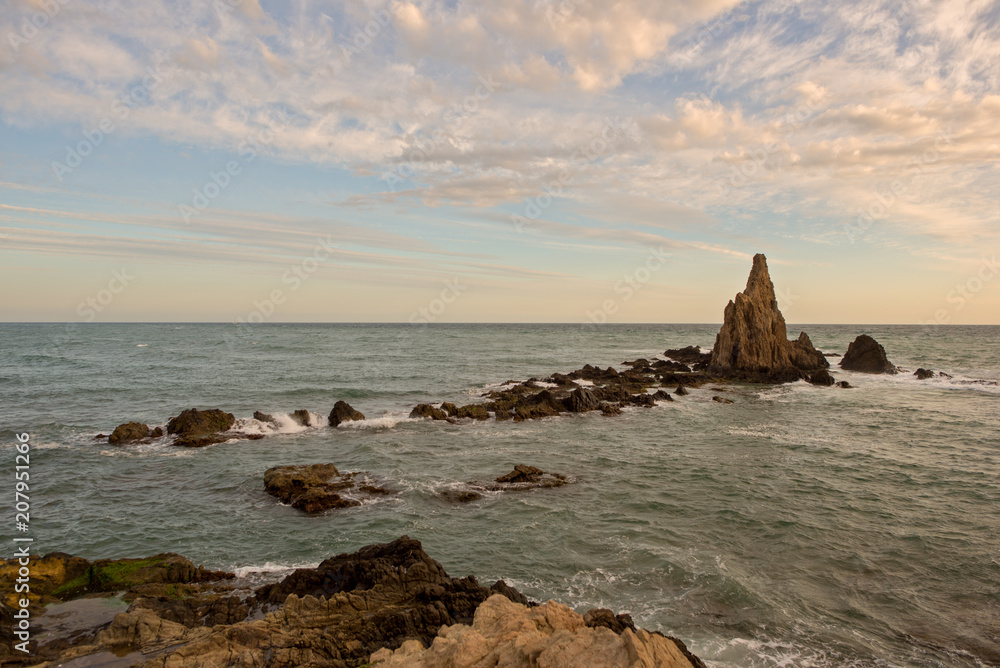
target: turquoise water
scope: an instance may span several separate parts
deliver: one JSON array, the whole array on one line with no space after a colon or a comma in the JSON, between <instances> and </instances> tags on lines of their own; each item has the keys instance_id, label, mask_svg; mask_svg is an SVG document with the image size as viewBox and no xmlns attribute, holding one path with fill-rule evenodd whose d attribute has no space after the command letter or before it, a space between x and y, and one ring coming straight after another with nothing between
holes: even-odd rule
<instances>
[{"instance_id":1,"label":"turquoise water","mask_svg":"<svg viewBox=\"0 0 1000 668\"><path fill-rule=\"evenodd\" d=\"M908 374L875 377L832 370L857 389L816 388L803 383L774 387L734 386L732 406L715 403L708 388L651 409L635 408L616 418L588 414L526 422L448 424L406 420L416 402L473 402L490 384L572 370L588 363L604 366L690 344L711 347L718 325L571 326L567 325L267 325L238 329L230 325L0 325L1 456L13 470L13 433L27 431L32 435L32 534L39 552L63 551L91 558L138 556L173 550L211 568L289 568L409 533L453 575L506 580L538 600L554 598L582 610L597 606L630 612L638 624L680 637L712 666L980 666L1000 664L1000 387L999 327L805 326L818 348L840 352L861 331L876 336L897 365L948 371L954 379L918 381ZM187 407L224 408L254 430L253 410L283 414L302 407L322 416L341 398L370 418L338 429L286 427L266 438L188 450L162 444L117 448L91 440L129 419L160 425ZM320 462L371 472L399 494L362 507L311 517L277 503L263 492L262 474L270 466ZM493 496L463 507L442 503L435 493L458 482L493 478L519 462L568 475L575 483L563 488Z\"/></svg>"}]
</instances>

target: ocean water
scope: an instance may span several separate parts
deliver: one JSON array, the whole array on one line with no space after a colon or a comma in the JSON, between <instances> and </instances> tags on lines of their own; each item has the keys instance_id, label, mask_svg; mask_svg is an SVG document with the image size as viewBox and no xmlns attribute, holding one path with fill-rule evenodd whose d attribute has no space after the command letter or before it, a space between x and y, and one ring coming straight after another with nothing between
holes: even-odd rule
<instances>
[{"instance_id":1,"label":"ocean water","mask_svg":"<svg viewBox=\"0 0 1000 668\"><path fill-rule=\"evenodd\" d=\"M526 422L444 424L406 419L418 402L473 402L493 384L575 370L585 363L607 366L692 343L711 347L718 325L575 326L571 325L234 325L172 324L0 325L0 457L12 471L14 433L31 433L32 532L38 552L62 551L90 558L135 557L173 550L211 568L273 570L315 564L329 556L408 533L453 575L506 580L533 598L560 600L581 611L598 606L631 613L637 624L680 637L711 666L1000 666L1000 327L804 326L819 349L842 352L859 332L875 336L899 366L948 371L954 378L917 381L912 375L870 376L831 370L857 389L820 388L801 383L779 386L730 386L731 406L711 401L722 390L700 389L677 401L608 418L593 413ZM277 502L263 491L262 475L269 466L333 462L343 471L367 471L398 493L365 506L310 517ZM92 439L131 419L159 426L187 407L222 408L268 437L190 450L159 444L116 448ZM520 462L567 475L574 483L557 489L489 496L468 506L443 503L435 494L462 481L492 479ZM255 409L282 415L303 407L323 418L343 398L369 419L337 428L284 426L272 431L250 419Z\"/></svg>"}]
</instances>

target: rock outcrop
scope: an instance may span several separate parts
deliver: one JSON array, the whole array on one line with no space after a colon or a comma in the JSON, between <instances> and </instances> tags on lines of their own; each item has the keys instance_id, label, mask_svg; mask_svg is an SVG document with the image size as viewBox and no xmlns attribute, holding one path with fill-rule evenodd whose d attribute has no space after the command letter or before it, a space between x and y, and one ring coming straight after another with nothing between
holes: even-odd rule
<instances>
[{"instance_id":1,"label":"rock outcrop","mask_svg":"<svg viewBox=\"0 0 1000 668\"><path fill-rule=\"evenodd\" d=\"M786 380L799 375L791 362L784 318L779 310L764 254L756 254L753 260L753 265L744 291L736 295L735 300L729 302L724 311L724 324L717 335L708 369L710 373L750 380Z\"/></svg>"},{"instance_id":2,"label":"rock outcrop","mask_svg":"<svg viewBox=\"0 0 1000 668\"><path fill-rule=\"evenodd\" d=\"M308 513L315 513L334 508L347 508L361 505L365 499L391 494L390 490L364 481L367 474L361 473L341 474L334 464L314 464L297 466L281 466L268 469L263 476L266 491L289 505Z\"/></svg>"},{"instance_id":3,"label":"rock outcrop","mask_svg":"<svg viewBox=\"0 0 1000 668\"><path fill-rule=\"evenodd\" d=\"M924 380L936 377L935 371L929 369L919 368L912 374L919 380Z\"/></svg>"},{"instance_id":4,"label":"rock outcrop","mask_svg":"<svg viewBox=\"0 0 1000 668\"><path fill-rule=\"evenodd\" d=\"M305 427L312 426L312 420L311 415L308 410L303 409L299 409L290 414L291 419L297 424Z\"/></svg>"},{"instance_id":5,"label":"rock outcrop","mask_svg":"<svg viewBox=\"0 0 1000 668\"><path fill-rule=\"evenodd\" d=\"M703 665L686 650L682 643L657 633L625 628L619 633L604 626L588 626L584 618L565 605L552 601L536 607L527 607L496 593L477 608L472 625L459 624L443 627L426 650L419 640L405 641L395 652L385 647L371 656L371 668L460 668L476 666L575 668L583 666L598 668L695 668Z\"/></svg>"},{"instance_id":6,"label":"rock outcrop","mask_svg":"<svg viewBox=\"0 0 1000 668\"><path fill-rule=\"evenodd\" d=\"M365 416L360 412L356 410L347 403L341 400L336 402L331 412L328 417L329 426L336 427L346 421L354 421L365 420Z\"/></svg>"},{"instance_id":7,"label":"rock outcrop","mask_svg":"<svg viewBox=\"0 0 1000 668\"><path fill-rule=\"evenodd\" d=\"M150 429L147 424L136 422L130 422L119 425L108 438L108 443L112 445L123 445L141 443L152 438L158 438L164 435L162 428Z\"/></svg>"},{"instance_id":8,"label":"rock outcrop","mask_svg":"<svg viewBox=\"0 0 1000 668\"><path fill-rule=\"evenodd\" d=\"M825 356L814 348L808 336L803 332L796 341L788 341L785 321L778 307L773 284L770 278L765 256L758 254L754 256L752 268L745 289L729 302L724 311L724 324L718 333L707 370L711 375L754 382L787 382L797 380L809 372L828 367Z\"/></svg>"},{"instance_id":9,"label":"rock outcrop","mask_svg":"<svg viewBox=\"0 0 1000 668\"><path fill-rule=\"evenodd\" d=\"M167 424L167 433L175 436L174 445L186 447L202 447L227 440L230 438L221 434L232 428L235 422L235 416L219 409L201 410L193 408L184 411L176 417L170 418Z\"/></svg>"},{"instance_id":10,"label":"rock outcrop","mask_svg":"<svg viewBox=\"0 0 1000 668\"><path fill-rule=\"evenodd\" d=\"M798 339L789 342L789 348L791 363L797 368L803 371L813 371L829 368L829 363L824 354L815 348L806 332L800 332Z\"/></svg>"},{"instance_id":11,"label":"rock outcrop","mask_svg":"<svg viewBox=\"0 0 1000 668\"><path fill-rule=\"evenodd\" d=\"M664 352L664 356L676 361L695 367L710 364L712 355L701 350L700 346L689 346L679 349L669 349Z\"/></svg>"},{"instance_id":12,"label":"rock outcrop","mask_svg":"<svg viewBox=\"0 0 1000 668\"><path fill-rule=\"evenodd\" d=\"M809 376L808 380L811 384L823 386L833 386L836 382L835 378L825 369L822 369Z\"/></svg>"},{"instance_id":13,"label":"rock outcrop","mask_svg":"<svg viewBox=\"0 0 1000 668\"><path fill-rule=\"evenodd\" d=\"M111 621L58 638L42 637L29 656L13 650L12 643L0 646L2 665L99 665L116 655L142 661L144 667L205 668L212 666L241 666L358 668L374 660L393 665L494 665L498 662L425 663L424 659L444 650L451 656L470 656L479 635L482 657L503 656L498 665L525 666L621 666L702 667L680 641L636 628L629 617L598 609L581 616L554 602L539 607L502 581L484 587L473 577L453 578L412 539L405 537L327 559L316 568L296 570L281 581L260 587L248 597L237 596L231 574L197 568L178 555L166 554L147 559L92 562L60 553L33 559L32 596L58 602L117 590L131 605ZM0 562L0 577L17 572L17 561ZM6 622L11 609L0 602Z\"/></svg>"},{"instance_id":14,"label":"rock outcrop","mask_svg":"<svg viewBox=\"0 0 1000 668\"><path fill-rule=\"evenodd\" d=\"M888 360L883 346L870 336L863 334L857 337L850 345L847 351L841 360L840 365L843 369L848 370L876 374L897 374L897 368Z\"/></svg>"},{"instance_id":15,"label":"rock outcrop","mask_svg":"<svg viewBox=\"0 0 1000 668\"><path fill-rule=\"evenodd\" d=\"M429 418L433 420L445 420L450 416L443 410L435 407L429 404L418 404L409 414L409 418Z\"/></svg>"}]
</instances>

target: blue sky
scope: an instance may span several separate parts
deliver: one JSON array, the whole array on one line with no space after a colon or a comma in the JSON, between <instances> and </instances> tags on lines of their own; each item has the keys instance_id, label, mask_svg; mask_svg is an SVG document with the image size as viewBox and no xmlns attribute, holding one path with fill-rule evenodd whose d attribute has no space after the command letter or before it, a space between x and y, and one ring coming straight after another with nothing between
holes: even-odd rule
<instances>
[{"instance_id":1,"label":"blue sky","mask_svg":"<svg viewBox=\"0 0 1000 668\"><path fill-rule=\"evenodd\" d=\"M714 322L745 280L753 253L766 252L785 318L793 322L1000 323L1000 122L1000 2L856 2L685 0L668 3L514 0L510 2L165 1L12 0L0 8L0 163L0 319L11 321L391 321Z\"/></svg>"}]
</instances>

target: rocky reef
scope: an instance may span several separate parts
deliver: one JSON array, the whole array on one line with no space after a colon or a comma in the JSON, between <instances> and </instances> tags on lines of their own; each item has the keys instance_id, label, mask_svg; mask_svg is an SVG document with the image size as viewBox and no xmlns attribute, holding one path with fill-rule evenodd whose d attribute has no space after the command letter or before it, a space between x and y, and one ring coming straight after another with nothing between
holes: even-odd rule
<instances>
[{"instance_id":1,"label":"rocky reef","mask_svg":"<svg viewBox=\"0 0 1000 668\"><path fill-rule=\"evenodd\" d=\"M214 666L347 668L382 663L388 666L414 665L457 666L475 650L476 636L483 639L482 656L508 656L519 661L500 665L573 665L694 667L703 665L678 640L635 628L629 617L595 609L581 616L554 602L539 606L501 581L485 587L472 576L454 579L411 538L404 536L389 543L372 545L327 559L315 568L296 570L282 580L252 589L229 573L206 570L170 553L142 560L90 561L59 553L33 559L32 608L36 625L47 625L41 604L69 605L90 596L121 592L128 609L90 628L48 635L29 655L14 651L11 641L0 644L0 662L4 665L96 665L119 657L120 665L187 668ZM12 580L18 567L15 559L0 564L0 574ZM540 664L522 656L525 647L537 648L547 659ZM12 613L11 600L2 600L0 610L6 633Z\"/></svg>"},{"instance_id":2,"label":"rocky reef","mask_svg":"<svg viewBox=\"0 0 1000 668\"><path fill-rule=\"evenodd\" d=\"M455 503L468 503L482 498L486 492L507 492L560 487L570 483L565 475L546 472L534 466L519 464L510 472L500 476L490 482L469 482L462 486L447 489L437 494L443 500Z\"/></svg>"},{"instance_id":3,"label":"rocky reef","mask_svg":"<svg viewBox=\"0 0 1000 668\"><path fill-rule=\"evenodd\" d=\"M314 464L297 466L281 466L268 469L264 475L265 489L269 494L298 509L308 513L315 513L334 508L345 508L359 506L367 499L392 494L391 490L378 486L369 481L367 472L360 472L341 474L334 464Z\"/></svg>"}]
</instances>

